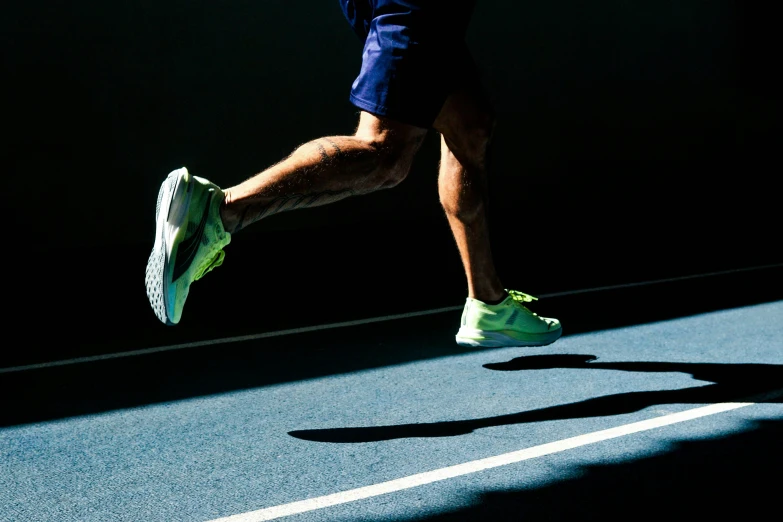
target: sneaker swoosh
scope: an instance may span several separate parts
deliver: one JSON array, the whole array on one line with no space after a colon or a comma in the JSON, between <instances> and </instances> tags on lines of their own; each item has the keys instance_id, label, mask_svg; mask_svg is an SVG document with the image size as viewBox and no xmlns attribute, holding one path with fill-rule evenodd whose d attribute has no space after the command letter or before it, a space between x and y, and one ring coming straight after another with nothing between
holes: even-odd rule
<instances>
[{"instance_id":1,"label":"sneaker swoosh","mask_svg":"<svg viewBox=\"0 0 783 522\"><path fill-rule=\"evenodd\" d=\"M198 226L194 234L182 241L179 246L175 263L172 275L172 281L179 279L188 269L195 257L198 251L201 238L204 232L209 213L211 201L213 194L210 191L205 208Z\"/></svg>"}]
</instances>

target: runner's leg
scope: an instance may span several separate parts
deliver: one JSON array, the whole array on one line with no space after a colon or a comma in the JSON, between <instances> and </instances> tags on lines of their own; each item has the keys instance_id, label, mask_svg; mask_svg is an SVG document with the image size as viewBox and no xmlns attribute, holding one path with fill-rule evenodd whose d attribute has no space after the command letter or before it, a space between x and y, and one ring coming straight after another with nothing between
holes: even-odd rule
<instances>
[{"instance_id":1,"label":"runner's leg","mask_svg":"<svg viewBox=\"0 0 783 522\"><path fill-rule=\"evenodd\" d=\"M467 278L469 297L488 302L498 301L505 296L504 288L497 273L490 244L487 214L487 153L494 125L494 118L485 97L478 88L464 88L449 96L434 124L435 129L441 133L441 160L438 183L440 200L456 242Z\"/></svg>"},{"instance_id":2,"label":"runner's leg","mask_svg":"<svg viewBox=\"0 0 783 522\"><path fill-rule=\"evenodd\" d=\"M426 130L362 111L356 133L352 136L333 136L316 139L299 147L286 159L241 183L226 189L221 215L226 230L232 234L261 219L283 211L323 205L354 195L365 194L378 190L395 186L407 176L414 156L426 134Z\"/></svg>"}]
</instances>

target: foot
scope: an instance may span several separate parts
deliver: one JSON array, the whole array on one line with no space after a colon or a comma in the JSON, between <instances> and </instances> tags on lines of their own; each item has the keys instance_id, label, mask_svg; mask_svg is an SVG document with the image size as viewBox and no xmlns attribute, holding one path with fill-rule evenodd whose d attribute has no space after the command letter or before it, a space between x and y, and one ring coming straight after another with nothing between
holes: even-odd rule
<instances>
[{"instance_id":1,"label":"foot","mask_svg":"<svg viewBox=\"0 0 783 522\"><path fill-rule=\"evenodd\" d=\"M475 299L467 298L462 317L461 327L456 336L458 345L476 347L544 346L556 341L562 334L561 324L557 319L541 317L530 311L524 304L538 299L534 297L514 290L508 290L508 297L499 304L491 305Z\"/></svg>"},{"instance_id":2,"label":"foot","mask_svg":"<svg viewBox=\"0 0 783 522\"><path fill-rule=\"evenodd\" d=\"M207 180L190 175L185 167L170 173L160 188L156 210L156 236L153 248L147 264L145 281L148 298L155 314L164 324L173 325L180 321L182 310L192 282L199 279L212 269L222 264L225 254L222 248L230 242L230 234L224 230L219 211L224 196L221 189Z\"/></svg>"}]
</instances>

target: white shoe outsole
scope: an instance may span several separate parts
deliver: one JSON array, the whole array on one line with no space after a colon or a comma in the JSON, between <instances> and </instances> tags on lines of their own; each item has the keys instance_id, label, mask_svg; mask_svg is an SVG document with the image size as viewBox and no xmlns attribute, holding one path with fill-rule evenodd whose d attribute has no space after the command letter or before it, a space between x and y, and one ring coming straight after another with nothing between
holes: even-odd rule
<instances>
[{"instance_id":1,"label":"white shoe outsole","mask_svg":"<svg viewBox=\"0 0 783 522\"><path fill-rule=\"evenodd\" d=\"M179 235L185 231L183 225L187 215L187 210L190 197L190 186L187 170L183 168L171 172L160 187L156 208L156 235L155 242L146 266L145 282L148 299L155 314L162 323L169 325L174 325L170 318L170 307L169 289L171 274L171 264L173 247Z\"/></svg>"},{"instance_id":2,"label":"white shoe outsole","mask_svg":"<svg viewBox=\"0 0 783 522\"><path fill-rule=\"evenodd\" d=\"M562 334L562 329L560 328L554 331L538 334L525 334L531 337L526 340L520 340L500 332L485 331L466 328L462 327L455 338L458 345L472 347L484 347L488 348L501 347L526 347L545 346L550 344L557 340Z\"/></svg>"}]
</instances>

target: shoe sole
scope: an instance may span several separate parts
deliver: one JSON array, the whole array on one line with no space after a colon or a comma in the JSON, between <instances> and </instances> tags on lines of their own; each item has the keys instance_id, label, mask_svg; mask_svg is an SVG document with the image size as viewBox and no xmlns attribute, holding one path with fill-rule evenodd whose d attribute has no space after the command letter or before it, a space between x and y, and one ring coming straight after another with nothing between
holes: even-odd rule
<instances>
[{"instance_id":1,"label":"shoe sole","mask_svg":"<svg viewBox=\"0 0 783 522\"><path fill-rule=\"evenodd\" d=\"M562 334L562 327L556 331L539 334L524 334L530 338L521 340L499 332L487 331L465 328L461 328L455 337L458 345L469 347L484 347L488 348L501 347L525 347L546 346L556 341Z\"/></svg>"},{"instance_id":2,"label":"shoe sole","mask_svg":"<svg viewBox=\"0 0 783 522\"><path fill-rule=\"evenodd\" d=\"M160 187L156 207L156 239L147 264L145 281L148 298L155 314L161 322L167 325L177 324L172 321L172 296L170 296L171 278L176 245L182 240L186 230L187 211L192 195L192 185L187 169L179 169L170 173Z\"/></svg>"}]
</instances>

